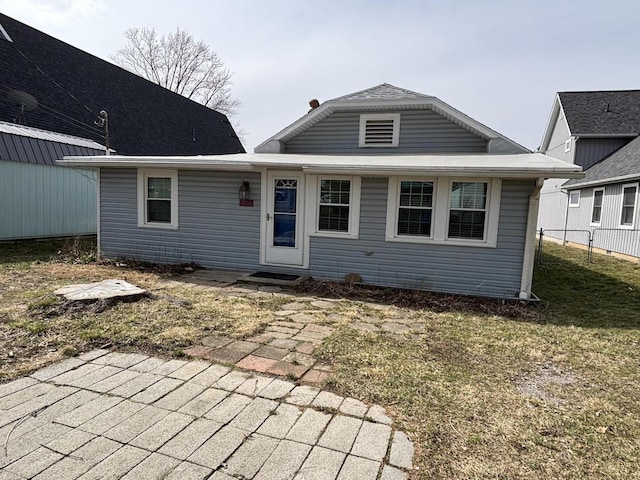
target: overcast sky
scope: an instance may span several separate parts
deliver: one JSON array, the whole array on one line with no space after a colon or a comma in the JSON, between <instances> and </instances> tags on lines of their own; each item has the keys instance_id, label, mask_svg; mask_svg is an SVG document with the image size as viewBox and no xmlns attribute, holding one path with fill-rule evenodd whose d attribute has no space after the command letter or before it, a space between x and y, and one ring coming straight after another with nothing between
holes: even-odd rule
<instances>
[{"instance_id":1,"label":"overcast sky","mask_svg":"<svg viewBox=\"0 0 640 480\"><path fill-rule=\"evenodd\" d=\"M587 1L545 0L532 1L502 0L368 0L309 1L295 0L0 0L0 11L83 50L105 59L126 44L122 32L131 27L152 27L162 35L180 27L211 46L234 74L232 93L243 104L234 120L246 131L245 142L248 151L307 112L309 99L317 98L320 102L385 82L436 97L532 150L539 145L556 91L628 89L639 89L640 3L630 0Z\"/></svg>"}]
</instances>

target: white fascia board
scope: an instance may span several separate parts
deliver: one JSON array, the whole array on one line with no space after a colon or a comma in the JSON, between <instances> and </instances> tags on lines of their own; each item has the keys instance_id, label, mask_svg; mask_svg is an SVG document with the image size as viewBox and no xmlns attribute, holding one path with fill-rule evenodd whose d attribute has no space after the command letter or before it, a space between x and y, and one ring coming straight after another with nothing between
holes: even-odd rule
<instances>
[{"instance_id":1,"label":"white fascia board","mask_svg":"<svg viewBox=\"0 0 640 480\"><path fill-rule=\"evenodd\" d=\"M561 102L559 97L559 93L556 93L554 100L545 131L544 131L542 139L539 148L539 152L544 152L548 148L549 144L553 131L555 125L560 112L562 108ZM571 136L571 132L569 128L568 123L565 115L565 123L567 124L567 128Z\"/></svg>"},{"instance_id":2,"label":"white fascia board","mask_svg":"<svg viewBox=\"0 0 640 480\"><path fill-rule=\"evenodd\" d=\"M584 182L567 186L563 186L563 190L573 190L580 189L588 187L618 183L624 183L626 182L640 179L640 172L637 173L603 179Z\"/></svg>"},{"instance_id":3,"label":"white fascia board","mask_svg":"<svg viewBox=\"0 0 640 480\"><path fill-rule=\"evenodd\" d=\"M220 158L226 156L222 155L220 156L167 157L138 157L116 156L102 156L96 157L68 156L56 161L58 165L91 168L101 168L105 167L124 168L162 168L210 170L244 171L253 169L252 165L244 159L241 160L232 158Z\"/></svg>"},{"instance_id":4,"label":"white fascia board","mask_svg":"<svg viewBox=\"0 0 640 480\"><path fill-rule=\"evenodd\" d=\"M365 168L351 166L339 167L316 166L310 165L302 167L305 172L312 174L343 174L373 176L407 175L408 176L447 176L458 177L481 176L495 178L538 178L542 177L547 178L581 178L582 173L578 172L568 172L564 170L546 169L513 169L460 167L454 168L450 167L408 168Z\"/></svg>"}]
</instances>

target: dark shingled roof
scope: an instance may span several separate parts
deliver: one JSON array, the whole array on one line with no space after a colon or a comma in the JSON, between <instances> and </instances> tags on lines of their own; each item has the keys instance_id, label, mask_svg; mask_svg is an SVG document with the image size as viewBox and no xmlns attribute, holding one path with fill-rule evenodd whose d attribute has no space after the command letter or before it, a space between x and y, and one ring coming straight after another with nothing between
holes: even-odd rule
<instances>
[{"instance_id":1,"label":"dark shingled roof","mask_svg":"<svg viewBox=\"0 0 640 480\"><path fill-rule=\"evenodd\" d=\"M615 91L558 92L558 94L572 135L627 135L631 134L640 135L640 90L623 90Z\"/></svg>"},{"instance_id":2,"label":"dark shingled roof","mask_svg":"<svg viewBox=\"0 0 640 480\"><path fill-rule=\"evenodd\" d=\"M240 153L245 151L226 116L161 87L138 76L56 39L0 13L0 22L13 42L0 35L0 121L13 121L19 109L7 99L7 92L14 89L28 92L36 98L39 104L38 108L26 113L27 125L43 129L91 139L103 144L102 131L93 124L100 110L107 110L109 117L110 147L122 155L186 155Z\"/></svg>"},{"instance_id":3,"label":"dark shingled roof","mask_svg":"<svg viewBox=\"0 0 640 480\"><path fill-rule=\"evenodd\" d=\"M577 188L579 185L588 184L609 183L611 178L626 177L630 180L634 177L640 178L640 137L638 137L615 152L586 170L584 178L570 180L562 186Z\"/></svg>"}]
</instances>

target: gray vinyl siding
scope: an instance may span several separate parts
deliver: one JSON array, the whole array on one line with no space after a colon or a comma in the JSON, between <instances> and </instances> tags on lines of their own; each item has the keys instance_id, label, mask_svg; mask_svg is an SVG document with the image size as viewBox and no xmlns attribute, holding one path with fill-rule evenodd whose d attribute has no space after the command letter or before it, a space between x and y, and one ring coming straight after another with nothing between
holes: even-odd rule
<instances>
[{"instance_id":1,"label":"gray vinyl siding","mask_svg":"<svg viewBox=\"0 0 640 480\"><path fill-rule=\"evenodd\" d=\"M593 192L598 187L581 189L580 207L568 208L567 228L574 230L587 230L592 232L593 246L602 250L619 253L636 257L640 257L640 209L638 197L636 201L634 229L624 229L620 228L622 200L622 189L624 184L612 184L604 186L604 192L600 226L591 225L591 219L593 207ZM588 241L588 235L584 233L573 233L569 241L586 245Z\"/></svg>"},{"instance_id":2,"label":"gray vinyl siding","mask_svg":"<svg viewBox=\"0 0 640 480\"><path fill-rule=\"evenodd\" d=\"M582 166L584 171L628 143L632 139L626 138L580 138L576 141L575 150L575 163Z\"/></svg>"},{"instance_id":3,"label":"gray vinyl siding","mask_svg":"<svg viewBox=\"0 0 640 480\"><path fill-rule=\"evenodd\" d=\"M362 185L360 228L360 237L357 241L317 237L311 237L310 273L315 277L342 280L347 273L358 273L367 284L443 292L490 296L517 297L520 286L529 196L533 187L532 182L503 181L497 248L489 248L385 242L386 208L388 179L380 178L363 178Z\"/></svg>"},{"instance_id":4,"label":"gray vinyl siding","mask_svg":"<svg viewBox=\"0 0 640 480\"><path fill-rule=\"evenodd\" d=\"M534 183L527 181L504 181L503 185L497 249L491 248L406 244L385 241L386 206L388 180L384 178L366 178L362 179L360 236L358 240L310 237L310 266L308 271L283 267L263 266L259 264L260 236L260 174L246 174L179 171L179 230L168 230L137 228L137 174L135 169L102 169L101 174L101 248L104 255L111 258L124 257L163 263L181 263L194 262L205 267L241 270L266 270L285 273L307 273L318 279L343 280L346 273L358 273L367 284L397 287L408 287L441 292L495 296L516 297L519 291L524 247L528 200ZM239 207L237 193L242 180L250 181L255 207Z\"/></svg>"},{"instance_id":5,"label":"gray vinyl siding","mask_svg":"<svg viewBox=\"0 0 640 480\"><path fill-rule=\"evenodd\" d=\"M259 265L260 173L243 173L188 171L180 171L178 177L179 229L175 230L138 227L137 212L137 169L102 169L100 178L101 226L100 238L102 255L112 258L123 257L162 263L185 263L194 262L202 266L228 269L255 270ZM244 179L250 182L254 207L239 207L238 189Z\"/></svg>"},{"instance_id":6,"label":"gray vinyl siding","mask_svg":"<svg viewBox=\"0 0 640 480\"><path fill-rule=\"evenodd\" d=\"M568 163L573 163L574 155L574 147L573 142L569 152L565 152L565 142L572 136L568 128L562 110L560 113L553 128L553 131L546 150L544 153L552 157L559 159Z\"/></svg>"},{"instance_id":7,"label":"gray vinyl siding","mask_svg":"<svg viewBox=\"0 0 640 480\"><path fill-rule=\"evenodd\" d=\"M330 115L284 144L284 153L333 154L362 154L373 155L377 154L430 153L487 153L487 141L430 110L411 110L400 112L399 147L362 148L358 146L359 138L360 112L337 112ZM395 113L391 111L378 112L368 111L362 113Z\"/></svg>"},{"instance_id":8,"label":"gray vinyl siding","mask_svg":"<svg viewBox=\"0 0 640 480\"><path fill-rule=\"evenodd\" d=\"M96 172L79 169L0 160L0 240L95 234L97 226L96 219Z\"/></svg>"}]
</instances>

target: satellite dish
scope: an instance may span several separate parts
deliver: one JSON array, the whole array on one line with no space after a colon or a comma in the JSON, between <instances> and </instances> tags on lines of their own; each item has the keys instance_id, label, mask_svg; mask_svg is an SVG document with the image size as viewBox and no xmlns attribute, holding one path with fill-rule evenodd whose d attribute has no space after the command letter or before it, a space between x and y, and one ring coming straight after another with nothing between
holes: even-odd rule
<instances>
[{"instance_id":1,"label":"satellite dish","mask_svg":"<svg viewBox=\"0 0 640 480\"><path fill-rule=\"evenodd\" d=\"M20 90L12 90L7 93L7 97L9 101L20 108L21 112L32 111L38 107L38 103L35 97L28 93Z\"/></svg>"}]
</instances>

